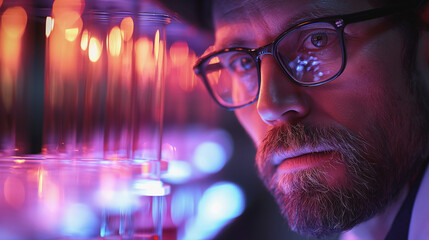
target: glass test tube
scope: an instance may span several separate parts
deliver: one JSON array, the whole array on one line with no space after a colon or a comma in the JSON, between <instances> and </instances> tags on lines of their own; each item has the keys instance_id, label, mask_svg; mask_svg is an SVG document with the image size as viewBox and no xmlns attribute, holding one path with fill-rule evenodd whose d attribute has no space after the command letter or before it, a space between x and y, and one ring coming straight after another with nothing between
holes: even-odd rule
<instances>
[{"instance_id":1,"label":"glass test tube","mask_svg":"<svg viewBox=\"0 0 429 240\"><path fill-rule=\"evenodd\" d=\"M164 68L166 48L165 35L165 25L170 22L170 18L163 14L122 12L117 12L110 10L86 10L82 15L81 8L63 9L57 11L54 4L52 18L47 18L47 57L45 97L44 155L57 159L74 159L116 162L121 161L128 162L133 174L130 178L130 189L138 200L136 205L116 211L108 206L103 207L103 223L100 227L100 237L126 236L131 235L135 238L146 239L154 237L161 238L162 223L163 197L169 193L169 187L161 182L161 172L166 170L167 163L161 161L164 96ZM50 32L49 21L56 22Z\"/></svg>"},{"instance_id":2,"label":"glass test tube","mask_svg":"<svg viewBox=\"0 0 429 240\"><path fill-rule=\"evenodd\" d=\"M161 180L161 173L166 170L167 166L162 157L162 138L164 111L164 97L165 83L164 74L166 59L166 50L165 27L171 20L167 15L161 14L141 13L137 15L137 25L135 41L135 83L133 117L132 164L134 165L133 190L139 198L141 205L133 215L133 239L162 239L162 231L163 213L165 198L163 197L169 193L169 186L163 184Z\"/></svg>"},{"instance_id":3,"label":"glass test tube","mask_svg":"<svg viewBox=\"0 0 429 240\"><path fill-rule=\"evenodd\" d=\"M82 90L84 82L82 78L83 65L82 64L83 58L80 52L80 35L82 31L83 23L81 16L83 12L84 4L82 1L75 1L73 5L70 1L55 1L52 7L52 11L50 16L46 17L45 33L46 37L45 70L45 88L43 137L42 152L45 156L57 159L68 158L72 157L78 151L77 144L77 129L81 116L81 111L80 107L83 103Z\"/></svg>"}]
</instances>

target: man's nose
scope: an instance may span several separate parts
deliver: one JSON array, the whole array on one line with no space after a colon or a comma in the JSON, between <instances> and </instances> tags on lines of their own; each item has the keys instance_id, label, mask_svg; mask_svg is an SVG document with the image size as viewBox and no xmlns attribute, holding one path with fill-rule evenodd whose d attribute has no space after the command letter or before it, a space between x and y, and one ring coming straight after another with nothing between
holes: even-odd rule
<instances>
[{"instance_id":1,"label":"man's nose","mask_svg":"<svg viewBox=\"0 0 429 240\"><path fill-rule=\"evenodd\" d=\"M263 121L271 125L275 125L282 123L296 124L306 117L310 111L309 100L303 87L296 84L286 75L272 56L261 56L261 82L260 93L257 105L258 112Z\"/></svg>"}]
</instances>

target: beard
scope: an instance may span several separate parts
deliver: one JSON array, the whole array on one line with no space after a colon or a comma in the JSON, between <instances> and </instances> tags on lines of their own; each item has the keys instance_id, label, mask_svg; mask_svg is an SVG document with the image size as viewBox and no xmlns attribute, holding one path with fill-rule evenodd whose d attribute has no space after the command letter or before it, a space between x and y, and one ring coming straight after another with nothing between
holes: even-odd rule
<instances>
[{"instance_id":1,"label":"beard","mask_svg":"<svg viewBox=\"0 0 429 240\"><path fill-rule=\"evenodd\" d=\"M415 159L415 156L405 156L403 152L397 151L397 146L393 147L386 142L388 133L377 126L369 131L371 142L365 141L362 136L358 136L346 129L329 127L324 129L299 125L273 127L267 134L257 151L256 162L260 176L280 207L283 215L287 220L292 230L302 234L319 238L323 237L349 229L381 212L389 203L397 197L409 178L411 173L415 173L416 165L410 162L404 165L405 159ZM334 149L335 154L325 163L291 172L284 173L277 172L275 167L270 161L274 154L303 148L316 149L321 147L327 149ZM332 176L332 169L336 174ZM341 176L337 177L339 170Z\"/></svg>"}]
</instances>

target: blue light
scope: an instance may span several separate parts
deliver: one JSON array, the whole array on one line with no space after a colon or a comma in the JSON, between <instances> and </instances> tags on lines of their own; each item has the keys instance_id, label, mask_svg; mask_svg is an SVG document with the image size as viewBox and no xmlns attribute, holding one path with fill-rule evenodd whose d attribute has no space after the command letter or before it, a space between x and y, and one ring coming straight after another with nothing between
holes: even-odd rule
<instances>
[{"instance_id":1,"label":"blue light","mask_svg":"<svg viewBox=\"0 0 429 240\"><path fill-rule=\"evenodd\" d=\"M73 203L66 207L64 214L64 217L62 223L62 233L66 236L74 237L83 238L94 236L97 232L98 221L96 216L91 209L91 208L83 204Z\"/></svg>"},{"instance_id":2,"label":"blue light","mask_svg":"<svg viewBox=\"0 0 429 240\"><path fill-rule=\"evenodd\" d=\"M236 185L232 183L224 182L220 182L215 184L205 191L199 203L198 210L199 214L205 219L211 221L217 221L228 220L234 218L238 216L243 212L245 203L244 195L241 189Z\"/></svg>"},{"instance_id":3,"label":"blue light","mask_svg":"<svg viewBox=\"0 0 429 240\"><path fill-rule=\"evenodd\" d=\"M129 209L136 205L138 200L137 200L135 195L127 188L126 183L118 183L120 182L114 183L105 181L102 186L94 195L95 201L99 206L104 208L113 213L119 213L125 209ZM123 184L123 186L119 187L114 185L120 185Z\"/></svg>"},{"instance_id":4,"label":"blue light","mask_svg":"<svg viewBox=\"0 0 429 240\"><path fill-rule=\"evenodd\" d=\"M177 226L179 226L195 213L195 201L194 197L195 193L195 190L187 188L182 188L184 189L179 189L175 192L173 193L171 201L171 218L173 223Z\"/></svg>"},{"instance_id":5,"label":"blue light","mask_svg":"<svg viewBox=\"0 0 429 240\"><path fill-rule=\"evenodd\" d=\"M188 162L182 161L181 161L172 160L168 161L168 169L167 173L163 174L162 178L167 182L172 183L179 184L184 183L190 179L192 174L192 170L190 165Z\"/></svg>"},{"instance_id":6,"label":"blue light","mask_svg":"<svg viewBox=\"0 0 429 240\"><path fill-rule=\"evenodd\" d=\"M205 191L198 205L198 211L197 216L189 221L186 227L185 235L182 238L186 240L191 239L193 240L198 239L211 239L226 225L233 219L241 215L245 207L245 198L242 190L236 184L225 182L218 182Z\"/></svg>"},{"instance_id":7,"label":"blue light","mask_svg":"<svg viewBox=\"0 0 429 240\"><path fill-rule=\"evenodd\" d=\"M218 143L209 141L208 142L204 142L197 146L194 153L193 160L195 165L201 172L208 173L215 173L222 169L225 164L227 160L226 150Z\"/></svg>"},{"instance_id":8,"label":"blue light","mask_svg":"<svg viewBox=\"0 0 429 240\"><path fill-rule=\"evenodd\" d=\"M170 192L170 186L165 184L160 180L156 179L138 179L133 181L133 190L134 194L136 194L140 196L164 196L169 194Z\"/></svg>"}]
</instances>

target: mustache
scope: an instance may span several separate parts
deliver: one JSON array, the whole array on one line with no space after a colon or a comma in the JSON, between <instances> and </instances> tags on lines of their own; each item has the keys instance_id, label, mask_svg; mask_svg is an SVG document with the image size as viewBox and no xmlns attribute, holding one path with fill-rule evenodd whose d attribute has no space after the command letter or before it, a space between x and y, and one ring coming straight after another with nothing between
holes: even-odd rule
<instances>
[{"instance_id":1,"label":"mustache","mask_svg":"<svg viewBox=\"0 0 429 240\"><path fill-rule=\"evenodd\" d=\"M266 134L264 138L261 142L257 150L256 159L256 164L260 172L268 168L273 168L271 160L275 154L282 154L286 152L295 152L305 148L306 149L317 151L317 149L332 149L346 155L353 154L358 157L362 154L362 150L368 150L369 146L361 137L347 129L338 127L317 127L300 124L295 125L281 125L272 127Z\"/></svg>"}]
</instances>

